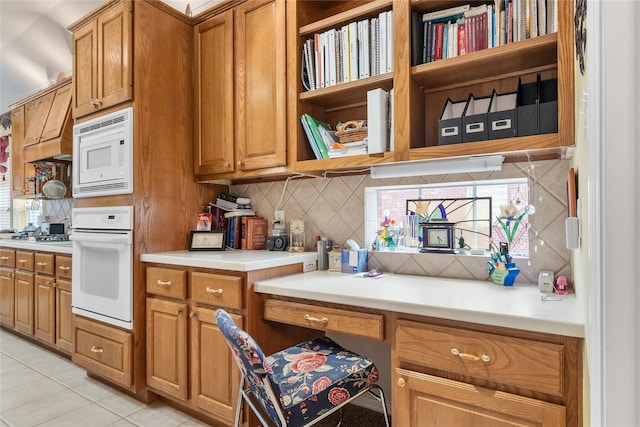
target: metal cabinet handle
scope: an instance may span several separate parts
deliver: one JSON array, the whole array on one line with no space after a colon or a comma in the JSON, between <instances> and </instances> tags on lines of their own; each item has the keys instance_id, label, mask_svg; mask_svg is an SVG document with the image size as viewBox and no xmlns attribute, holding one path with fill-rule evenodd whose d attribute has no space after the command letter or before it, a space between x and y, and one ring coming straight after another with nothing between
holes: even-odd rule
<instances>
[{"instance_id":1,"label":"metal cabinet handle","mask_svg":"<svg viewBox=\"0 0 640 427\"><path fill-rule=\"evenodd\" d=\"M0 260L8 260L11 258L8 256L0 256Z\"/></svg>"},{"instance_id":2,"label":"metal cabinet handle","mask_svg":"<svg viewBox=\"0 0 640 427\"><path fill-rule=\"evenodd\" d=\"M97 353L101 353L105 350L101 347L93 346L91 348L91 352Z\"/></svg>"},{"instance_id":3,"label":"metal cabinet handle","mask_svg":"<svg viewBox=\"0 0 640 427\"><path fill-rule=\"evenodd\" d=\"M214 293L221 294L223 293L223 289L221 288L217 289L209 288L211 287L206 287L205 290L205 292L210 293Z\"/></svg>"},{"instance_id":4,"label":"metal cabinet handle","mask_svg":"<svg viewBox=\"0 0 640 427\"><path fill-rule=\"evenodd\" d=\"M26 263L29 261L26 259L20 259L16 262L21 263Z\"/></svg>"},{"instance_id":5,"label":"metal cabinet handle","mask_svg":"<svg viewBox=\"0 0 640 427\"><path fill-rule=\"evenodd\" d=\"M305 320L312 322L318 322L322 323L326 325L329 321L330 320L326 317L323 317L322 319L315 317L310 316L309 314L305 314L304 317Z\"/></svg>"},{"instance_id":6,"label":"metal cabinet handle","mask_svg":"<svg viewBox=\"0 0 640 427\"><path fill-rule=\"evenodd\" d=\"M406 382L404 378L400 377L397 382L398 386L402 388L404 388L406 386Z\"/></svg>"},{"instance_id":7,"label":"metal cabinet handle","mask_svg":"<svg viewBox=\"0 0 640 427\"><path fill-rule=\"evenodd\" d=\"M47 262L37 262L36 265L41 266L46 266L47 264Z\"/></svg>"},{"instance_id":8,"label":"metal cabinet handle","mask_svg":"<svg viewBox=\"0 0 640 427\"><path fill-rule=\"evenodd\" d=\"M173 283L169 280L170 281L163 281L159 279L158 278L157 283L158 285L163 286L171 286L172 284Z\"/></svg>"},{"instance_id":9,"label":"metal cabinet handle","mask_svg":"<svg viewBox=\"0 0 640 427\"><path fill-rule=\"evenodd\" d=\"M489 362L491 360L489 356L485 354L478 356L471 354L466 353L462 353L456 348L452 348L451 351L452 354L466 360L477 361Z\"/></svg>"},{"instance_id":10,"label":"metal cabinet handle","mask_svg":"<svg viewBox=\"0 0 640 427\"><path fill-rule=\"evenodd\" d=\"M18 279L18 283L24 284L26 285L30 285L30 282L24 280Z\"/></svg>"},{"instance_id":11,"label":"metal cabinet handle","mask_svg":"<svg viewBox=\"0 0 640 427\"><path fill-rule=\"evenodd\" d=\"M2 275L0 275L0 279L3 279L10 280L12 276L12 273L7 273L7 275L6 276Z\"/></svg>"},{"instance_id":12,"label":"metal cabinet handle","mask_svg":"<svg viewBox=\"0 0 640 427\"><path fill-rule=\"evenodd\" d=\"M67 271L71 269L69 268L71 267L62 265L58 268L63 271Z\"/></svg>"}]
</instances>

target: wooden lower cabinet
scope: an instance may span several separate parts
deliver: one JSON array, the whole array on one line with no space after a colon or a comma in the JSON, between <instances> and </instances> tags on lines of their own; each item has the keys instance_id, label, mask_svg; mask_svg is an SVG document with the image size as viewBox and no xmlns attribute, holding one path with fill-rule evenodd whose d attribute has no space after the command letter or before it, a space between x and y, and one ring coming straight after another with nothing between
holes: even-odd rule
<instances>
[{"instance_id":1,"label":"wooden lower cabinet","mask_svg":"<svg viewBox=\"0 0 640 427\"><path fill-rule=\"evenodd\" d=\"M15 273L15 330L28 335L33 335L34 331L34 274L29 272L17 271Z\"/></svg>"},{"instance_id":2,"label":"wooden lower cabinet","mask_svg":"<svg viewBox=\"0 0 640 427\"><path fill-rule=\"evenodd\" d=\"M394 424L405 426L474 425L483 426L582 426L582 339L436 319L423 322L401 319L396 322L393 346L393 404Z\"/></svg>"},{"instance_id":3,"label":"wooden lower cabinet","mask_svg":"<svg viewBox=\"0 0 640 427\"><path fill-rule=\"evenodd\" d=\"M147 298L147 317L146 328L147 342L147 382L148 386L186 402L188 396L187 371L187 342L188 336L187 328L188 304L152 298Z\"/></svg>"},{"instance_id":4,"label":"wooden lower cabinet","mask_svg":"<svg viewBox=\"0 0 640 427\"><path fill-rule=\"evenodd\" d=\"M56 299L55 280L53 276L49 276L36 274L34 284L34 334L36 338L50 344L55 344L55 329Z\"/></svg>"},{"instance_id":5,"label":"wooden lower cabinet","mask_svg":"<svg viewBox=\"0 0 640 427\"><path fill-rule=\"evenodd\" d=\"M566 425L566 408L563 406L477 386L408 370L396 368L393 380L397 386L394 391L394 424L401 426L418 426L423 427L448 425L455 426L481 426L485 427L516 426L557 426Z\"/></svg>"},{"instance_id":6,"label":"wooden lower cabinet","mask_svg":"<svg viewBox=\"0 0 640 427\"><path fill-rule=\"evenodd\" d=\"M74 316L74 325L73 351L72 358L73 362L93 373L128 388L132 386L133 382L132 368L133 364L132 356L133 352L133 334L105 324L77 316Z\"/></svg>"},{"instance_id":7,"label":"wooden lower cabinet","mask_svg":"<svg viewBox=\"0 0 640 427\"><path fill-rule=\"evenodd\" d=\"M240 372L224 338L217 326L215 319L215 310L201 307L193 307L190 316L190 338L191 398L194 406L211 414L215 414L215 418L231 423L234 419L240 378ZM243 320L241 316L229 314L239 327L243 327Z\"/></svg>"},{"instance_id":8,"label":"wooden lower cabinet","mask_svg":"<svg viewBox=\"0 0 640 427\"><path fill-rule=\"evenodd\" d=\"M55 331L55 340L57 348L67 353L71 354L73 350L73 333L72 294L72 281L58 278L56 282Z\"/></svg>"},{"instance_id":9,"label":"wooden lower cabinet","mask_svg":"<svg viewBox=\"0 0 640 427\"><path fill-rule=\"evenodd\" d=\"M0 268L0 322L4 325L13 328L15 324L15 315L14 311L15 303L15 277L13 269L4 268Z\"/></svg>"}]
</instances>

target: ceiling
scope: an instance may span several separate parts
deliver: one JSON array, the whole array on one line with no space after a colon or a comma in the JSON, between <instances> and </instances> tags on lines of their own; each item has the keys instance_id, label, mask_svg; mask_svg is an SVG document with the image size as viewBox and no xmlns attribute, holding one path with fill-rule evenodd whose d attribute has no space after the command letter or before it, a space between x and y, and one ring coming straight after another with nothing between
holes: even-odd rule
<instances>
[{"instance_id":1,"label":"ceiling","mask_svg":"<svg viewBox=\"0 0 640 427\"><path fill-rule=\"evenodd\" d=\"M0 0L0 114L9 111L9 105L24 98L55 81L60 73L71 74L72 65L71 46L71 34L66 27L103 4L106 0ZM184 13L188 4L194 16L221 1L219 0L163 0L167 4Z\"/></svg>"}]
</instances>

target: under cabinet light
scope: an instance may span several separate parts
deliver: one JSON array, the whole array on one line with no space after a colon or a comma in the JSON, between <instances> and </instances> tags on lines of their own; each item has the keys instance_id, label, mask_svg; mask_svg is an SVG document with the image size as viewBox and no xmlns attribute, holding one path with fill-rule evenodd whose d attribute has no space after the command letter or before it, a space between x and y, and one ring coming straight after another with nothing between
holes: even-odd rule
<instances>
[{"instance_id":1,"label":"under cabinet light","mask_svg":"<svg viewBox=\"0 0 640 427\"><path fill-rule=\"evenodd\" d=\"M374 165L370 169L370 176L375 179L429 175L494 171L500 171L505 157L501 155L492 155L490 156L475 156L459 158L442 159L411 161Z\"/></svg>"}]
</instances>

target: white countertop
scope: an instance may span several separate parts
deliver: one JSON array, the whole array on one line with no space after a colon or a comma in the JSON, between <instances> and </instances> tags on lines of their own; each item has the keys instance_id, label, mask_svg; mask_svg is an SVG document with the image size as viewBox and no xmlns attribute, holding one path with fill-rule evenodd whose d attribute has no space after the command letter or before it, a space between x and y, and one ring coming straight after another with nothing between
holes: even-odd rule
<instances>
[{"instance_id":1,"label":"white countertop","mask_svg":"<svg viewBox=\"0 0 640 427\"><path fill-rule=\"evenodd\" d=\"M233 271L249 271L307 262L315 262L317 258L317 252L298 252L251 250L201 251L186 251L180 251L144 254L140 256L140 261L165 264L216 269L221 269Z\"/></svg>"},{"instance_id":2,"label":"white countertop","mask_svg":"<svg viewBox=\"0 0 640 427\"><path fill-rule=\"evenodd\" d=\"M0 239L0 247L5 247L19 249L51 252L65 254L72 254L72 242L68 241L50 242L38 242L34 240L22 240Z\"/></svg>"},{"instance_id":3,"label":"white countertop","mask_svg":"<svg viewBox=\"0 0 640 427\"><path fill-rule=\"evenodd\" d=\"M537 285L519 284L512 286L500 286L488 281L468 280L394 274L384 274L376 278L366 278L359 274L355 275L324 271L315 271L256 282L254 287L257 292L276 295L419 315L561 335L576 337L584 337L585 318L576 296L550 294L555 298L562 298L562 301L542 301Z\"/></svg>"}]
</instances>

